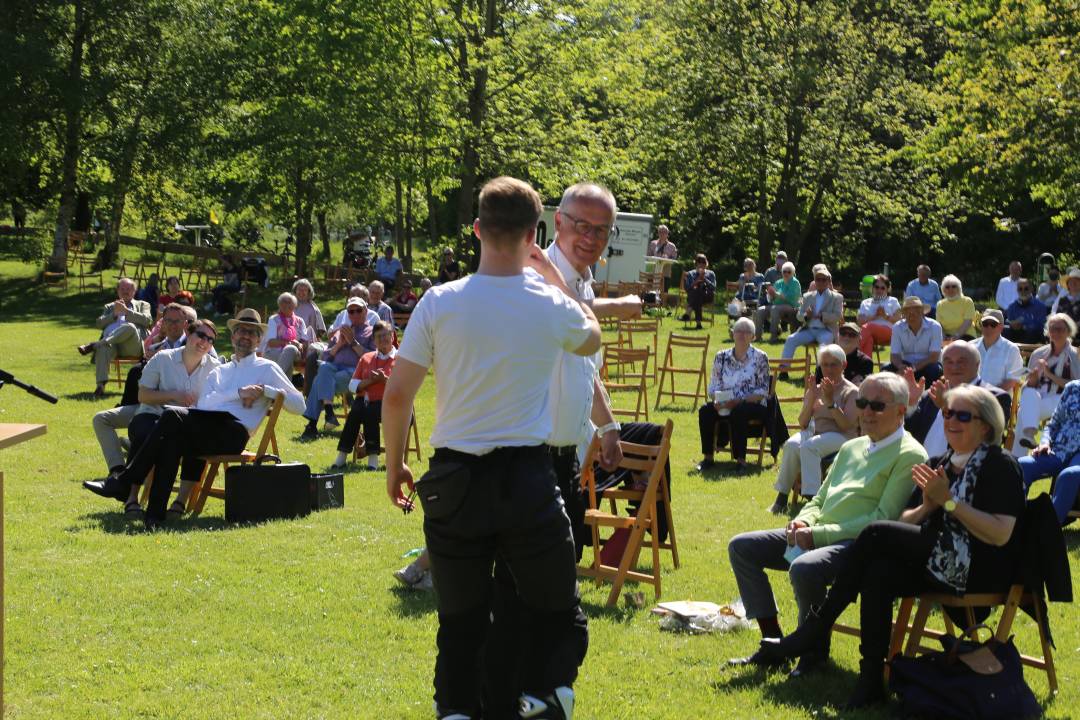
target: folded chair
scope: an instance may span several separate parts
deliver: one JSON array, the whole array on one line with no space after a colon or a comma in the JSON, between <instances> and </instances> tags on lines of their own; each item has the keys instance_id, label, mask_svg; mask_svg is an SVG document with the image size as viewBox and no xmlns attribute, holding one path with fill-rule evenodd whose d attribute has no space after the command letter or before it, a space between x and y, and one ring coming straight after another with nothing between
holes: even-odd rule
<instances>
[{"instance_id":1,"label":"folded chair","mask_svg":"<svg viewBox=\"0 0 1080 720\"><path fill-rule=\"evenodd\" d=\"M616 408L612 398L612 414L616 417L627 417L637 421L643 413L647 422L649 416L646 379L650 354L648 348L636 349L624 347L606 347L604 351L604 365L601 372L604 387L610 393L614 392L633 391L636 395L636 401L633 410ZM616 372L618 373L619 381L613 380Z\"/></svg>"},{"instance_id":2,"label":"folded chair","mask_svg":"<svg viewBox=\"0 0 1080 720\"><path fill-rule=\"evenodd\" d=\"M671 333L664 361L659 369L660 371L659 383L656 390L656 402L654 407L658 407L663 396L669 396L674 403L678 397L692 397L692 409L698 406L698 398L707 395L708 381L707 361L710 336L690 336ZM693 351L697 367L677 366L673 356L675 347ZM676 390L675 382L677 375L689 375L696 376L696 385L693 393ZM665 379L669 385L665 390ZM696 356L700 350L700 359Z\"/></svg>"},{"instance_id":3,"label":"folded chair","mask_svg":"<svg viewBox=\"0 0 1080 720\"><path fill-rule=\"evenodd\" d=\"M613 583L606 603L609 608L615 606L624 583L628 580L652 584L657 599L661 596L660 549L671 551L674 564L678 568L678 557L669 495L665 478L665 466L669 455L673 422L669 419L664 426L659 446L620 442L624 457L618 468L648 474L644 489L611 488L598 492L595 481L594 468L599 451L599 440L593 440L582 466L581 481L586 491L588 505L584 521L591 531L593 556L591 565L578 567L578 575L594 578L598 585L604 581ZM603 544L615 537L600 538L601 528L609 528L615 532L629 532L618 566L605 564L602 560ZM648 545L651 550L651 573L636 570L646 531L649 533ZM657 500L664 501L668 531L668 542L660 543L657 519ZM618 502L637 503L635 515L619 515ZM609 511L601 510L600 502L609 500Z\"/></svg>"},{"instance_id":4,"label":"folded chair","mask_svg":"<svg viewBox=\"0 0 1080 720\"><path fill-rule=\"evenodd\" d=\"M637 348L644 348L648 350L654 367L652 379L656 380L656 366L658 358L658 342L659 320L655 318L644 318L633 320L620 320L618 324L618 336L621 343L624 347ZM644 338L635 338L635 336L644 336ZM651 345L649 341L651 335Z\"/></svg>"}]
</instances>

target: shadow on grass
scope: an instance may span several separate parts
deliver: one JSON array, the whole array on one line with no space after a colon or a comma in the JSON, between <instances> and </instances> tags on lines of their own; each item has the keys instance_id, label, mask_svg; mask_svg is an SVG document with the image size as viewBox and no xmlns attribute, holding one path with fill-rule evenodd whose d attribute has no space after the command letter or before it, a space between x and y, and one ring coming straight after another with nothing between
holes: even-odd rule
<instances>
[{"instance_id":1,"label":"shadow on grass","mask_svg":"<svg viewBox=\"0 0 1080 720\"><path fill-rule=\"evenodd\" d=\"M416 618L432 614L437 611L436 598L434 592L417 590L405 587L395 582L390 590L398 601L397 613L404 618Z\"/></svg>"},{"instance_id":2,"label":"shadow on grass","mask_svg":"<svg viewBox=\"0 0 1080 720\"><path fill-rule=\"evenodd\" d=\"M94 402L102 400L114 395L119 398L121 393L112 393L106 392L105 396L96 396L93 391L79 391L81 392L68 393L60 396L61 398L66 400Z\"/></svg>"},{"instance_id":3,"label":"shadow on grass","mask_svg":"<svg viewBox=\"0 0 1080 720\"><path fill-rule=\"evenodd\" d=\"M93 323L101 312L105 303L116 296L115 288L107 284L104 290L94 289L67 295L58 295L56 291L46 288L32 278L14 278L0 283L0 311L17 308L18 313L5 313L9 317L17 317L20 322L48 321L86 327L93 331Z\"/></svg>"},{"instance_id":4,"label":"shadow on grass","mask_svg":"<svg viewBox=\"0 0 1080 720\"><path fill-rule=\"evenodd\" d=\"M802 711L812 708L819 713L826 710L826 705L836 709L844 702L855 684L857 674L849 669L839 667L830 661L823 670L803 678L789 678L787 674L793 666L786 665L772 668L763 668L751 666L734 667L726 666L722 677L711 683L712 689L718 693L757 689L772 702ZM888 705L882 705L879 710L886 711L893 709ZM868 709L866 713L872 717L878 714ZM834 717L850 717L837 712ZM792 716L804 714L799 711Z\"/></svg>"},{"instance_id":5,"label":"shadow on grass","mask_svg":"<svg viewBox=\"0 0 1080 720\"><path fill-rule=\"evenodd\" d=\"M79 520L95 524L105 533L126 535L146 532L142 519L128 519L122 510L116 511L100 511L81 515ZM189 516L177 521L164 523L163 532L185 533L194 532L220 531L253 526L261 523L228 523L221 517L207 517L201 515L193 517ZM70 525L66 530L70 533L79 533L88 530L84 525Z\"/></svg>"}]
</instances>

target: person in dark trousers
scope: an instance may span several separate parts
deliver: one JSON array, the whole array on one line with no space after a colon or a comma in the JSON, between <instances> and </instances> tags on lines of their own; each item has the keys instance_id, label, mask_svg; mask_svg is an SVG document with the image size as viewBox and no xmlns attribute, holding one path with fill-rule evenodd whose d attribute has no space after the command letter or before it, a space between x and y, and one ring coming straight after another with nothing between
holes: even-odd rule
<instances>
[{"instance_id":1,"label":"person in dark trousers","mask_svg":"<svg viewBox=\"0 0 1080 720\"><path fill-rule=\"evenodd\" d=\"M431 441L434 451L429 470L415 486L424 514L424 531L437 597L439 619L434 685L437 716L443 720L481 718L483 675L480 663L491 611L491 579L496 555L510 567L521 599L532 614L534 637L539 638L522 673L524 718L572 718L574 684L588 635L576 620L580 614L573 536L556 483L548 441L553 427L549 396L553 368L563 351L588 357L600 349L600 328L589 305L575 300L557 268L534 243L542 205L536 191L520 180L502 177L488 182L481 192L474 230L482 245L478 273L429 289L414 311L383 398L388 497L397 508L407 502L400 487L413 479L403 457L413 402L430 366L436 377L437 411Z\"/></svg>"},{"instance_id":2,"label":"person in dark trousers","mask_svg":"<svg viewBox=\"0 0 1080 720\"><path fill-rule=\"evenodd\" d=\"M261 423L273 398L284 392L284 408L298 414L304 407L303 397L275 362L255 356L255 347L266 328L256 310L247 307L228 323L235 352L231 361L214 369L208 378L202 394L193 408L168 407L136 453L119 472L112 473L104 480L83 482L83 487L96 494L124 501L128 499L132 485L141 484L152 468L155 473L145 516L147 530L158 529L166 518L166 506L179 466L182 481L198 482L205 464L199 458L205 455L238 453L244 449L250 436Z\"/></svg>"}]
</instances>

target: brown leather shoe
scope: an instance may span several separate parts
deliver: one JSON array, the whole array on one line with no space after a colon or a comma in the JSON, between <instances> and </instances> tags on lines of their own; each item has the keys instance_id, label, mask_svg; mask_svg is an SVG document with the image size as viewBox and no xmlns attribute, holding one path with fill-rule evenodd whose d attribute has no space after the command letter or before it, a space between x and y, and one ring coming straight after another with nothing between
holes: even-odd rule
<instances>
[{"instance_id":1,"label":"brown leather shoe","mask_svg":"<svg viewBox=\"0 0 1080 720\"><path fill-rule=\"evenodd\" d=\"M94 343L89 343L82 345L78 346L77 349L80 354L84 356L88 355L94 352Z\"/></svg>"}]
</instances>

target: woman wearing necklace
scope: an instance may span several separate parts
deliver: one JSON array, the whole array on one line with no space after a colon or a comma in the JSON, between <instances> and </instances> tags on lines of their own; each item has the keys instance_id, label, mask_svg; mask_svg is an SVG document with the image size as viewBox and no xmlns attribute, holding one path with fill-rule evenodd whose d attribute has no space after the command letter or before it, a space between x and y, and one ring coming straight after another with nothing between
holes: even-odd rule
<instances>
[{"instance_id":1,"label":"woman wearing necklace","mask_svg":"<svg viewBox=\"0 0 1080 720\"><path fill-rule=\"evenodd\" d=\"M796 631L780 640L764 640L753 661L760 665L780 664L796 657L827 657L831 627L845 608L860 596L861 657L858 680L846 707L856 708L884 701L883 669L889 644L894 599L929 592L975 593L1003 591L1011 583L1019 552L1020 534L1014 531L1025 504L1020 471L1016 461L1000 447L1005 418L994 396L983 388L967 385L949 390L942 413L949 451L911 470L915 491L899 522L877 521L867 526L850 546L845 566L820 606Z\"/></svg>"},{"instance_id":2,"label":"woman wearing necklace","mask_svg":"<svg viewBox=\"0 0 1080 720\"><path fill-rule=\"evenodd\" d=\"M1071 380L1080 378L1080 357L1071 343L1077 332L1077 327L1072 318L1062 312L1049 316L1044 331L1051 342L1034 350L1029 359L1027 380L1021 392L1016 425L1017 432L1011 451L1018 458L1027 455L1028 450L1036 448L1035 435L1040 424L1052 416L1058 405L1066 384Z\"/></svg>"}]
</instances>

